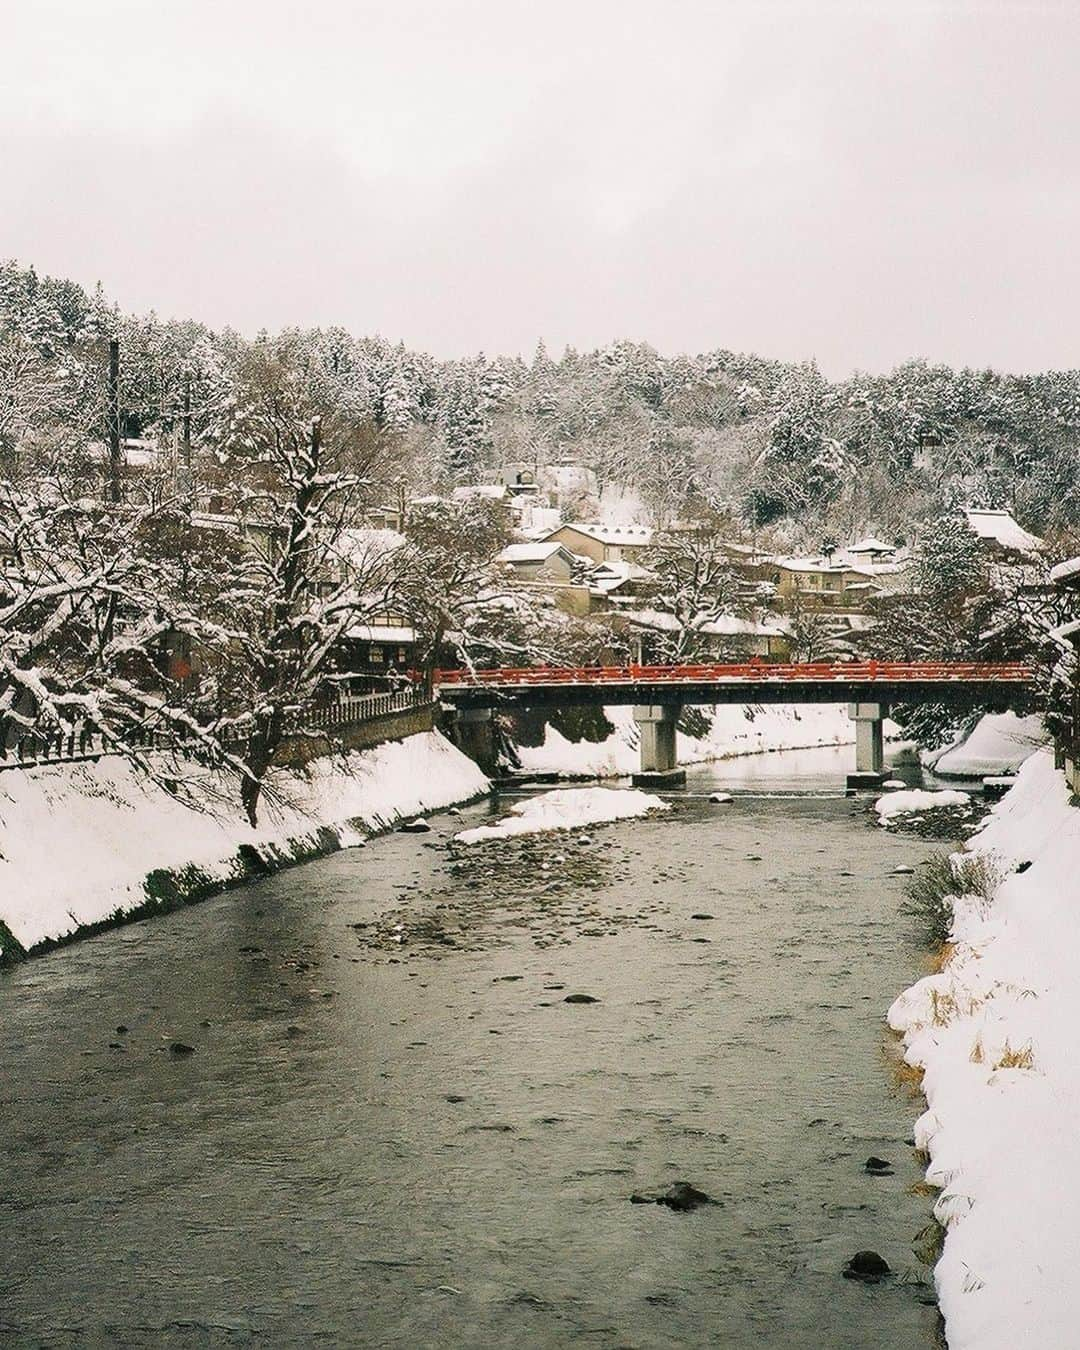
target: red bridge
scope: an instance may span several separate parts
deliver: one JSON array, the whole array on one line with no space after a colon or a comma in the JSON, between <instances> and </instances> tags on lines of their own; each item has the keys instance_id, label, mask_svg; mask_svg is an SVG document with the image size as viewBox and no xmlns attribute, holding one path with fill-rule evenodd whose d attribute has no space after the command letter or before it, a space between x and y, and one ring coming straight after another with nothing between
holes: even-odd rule
<instances>
[{"instance_id":1,"label":"red bridge","mask_svg":"<svg viewBox=\"0 0 1080 1350\"><path fill-rule=\"evenodd\" d=\"M857 781L879 780L884 767L882 722L890 704L918 702L1000 710L1012 706L1027 706L1034 683L1033 668L1018 662L918 662L842 661L788 664L752 661L740 664L639 665L571 668L547 667L436 671L433 680L440 698L457 706L462 720L484 720L493 708L633 704L641 733L642 781L674 781L677 776L675 722L683 704L847 703L855 726Z\"/></svg>"}]
</instances>

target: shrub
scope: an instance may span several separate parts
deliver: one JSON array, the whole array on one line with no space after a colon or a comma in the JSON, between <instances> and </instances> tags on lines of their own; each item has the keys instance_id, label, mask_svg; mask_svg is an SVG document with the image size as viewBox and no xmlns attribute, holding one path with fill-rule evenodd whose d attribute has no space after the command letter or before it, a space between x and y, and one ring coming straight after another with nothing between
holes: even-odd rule
<instances>
[{"instance_id":1,"label":"shrub","mask_svg":"<svg viewBox=\"0 0 1080 1350\"><path fill-rule=\"evenodd\" d=\"M919 920L926 938L935 947L948 942L953 921L955 899L961 895L974 895L985 901L991 899L1003 876L1000 864L990 855L978 853L959 855L937 853L926 859L909 883L901 911Z\"/></svg>"},{"instance_id":2,"label":"shrub","mask_svg":"<svg viewBox=\"0 0 1080 1350\"><path fill-rule=\"evenodd\" d=\"M1034 1060L1033 1049L1030 1042L1019 1049L1013 1049L1007 1039L1006 1041L1001 1056L993 1065L994 1070L1013 1068L1029 1070L1034 1068Z\"/></svg>"}]
</instances>

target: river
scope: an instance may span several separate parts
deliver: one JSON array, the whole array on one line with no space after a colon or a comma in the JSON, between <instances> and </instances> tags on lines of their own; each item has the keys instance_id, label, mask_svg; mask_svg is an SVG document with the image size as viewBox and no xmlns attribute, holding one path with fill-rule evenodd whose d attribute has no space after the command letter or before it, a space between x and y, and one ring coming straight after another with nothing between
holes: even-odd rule
<instances>
[{"instance_id":1,"label":"river","mask_svg":"<svg viewBox=\"0 0 1080 1350\"><path fill-rule=\"evenodd\" d=\"M0 1128L5 1160L0 1180L0 1339L31 1346L106 1346L771 1347L822 1350L922 1350L935 1344L936 1313L909 1241L930 1217L909 1139L915 1104L891 1082L883 1052L883 1010L920 971L920 951L896 913L904 882L892 869L925 856L928 844L869 826L864 804L835 795L781 795L792 788L837 790L848 752L819 751L698 769L670 814L592 829L585 844L550 836L465 851L447 847L453 833L489 812L487 804L434 818L428 836L395 834L170 916L117 930L28 963L0 979ZM681 1178L720 1201L687 1214L630 1202L631 1193L661 1190ZM847 1257L867 1246L882 1253L899 1275L871 1288L840 1278ZM717 807L698 794L718 784L766 791ZM869 1154L892 1160L894 1176L866 1175ZM594 1004L566 1004L568 993L591 994Z\"/></svg>"}]
</instances>

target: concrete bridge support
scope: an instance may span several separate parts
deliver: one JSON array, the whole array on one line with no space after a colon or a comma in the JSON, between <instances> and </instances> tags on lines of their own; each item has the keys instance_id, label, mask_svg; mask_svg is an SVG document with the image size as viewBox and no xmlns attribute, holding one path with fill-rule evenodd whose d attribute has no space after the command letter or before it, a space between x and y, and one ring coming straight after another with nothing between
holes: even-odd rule
<instances>
[{"instance_id":1,"label":"concrete bridge support","mask_svg":"<svg viewBox=\"0 0 1080 1350\"><path fill-rule=\"evenodd\" d=\"M493 715L491 708L463 708L456 711L449 729L451 738L455 745L478 764L487 775L494 775L498 768L498 746Z\"/></svg>"},{"instance_id":2,"label":"concrete bridge support","mask_svg":"<svg viewBox=\"0 0 1080 1350\"><path fill-rule=\"evenodd\" d=\"M640 741L640 771L632 776L634 786L678 786L685 783L685 770L678 768L677 760L676 723L681 709L680 704L666 704L635 706L633 710L634 719L638 726Z\"/></svg>"},{"instance_id":3,"label":"concrete bridge support","mask_svg":"<svg viewBox=\"0 0 1080 1350\"><path fill-rule=\"evenodd\" d=\"M880 786L885 776L884 743L883 721L888 708L882 703L848 703L849 717L855 722L856 740L856 767L854 773L848 775L847 786L851 788Z\"/></svg>"}]
</instances>

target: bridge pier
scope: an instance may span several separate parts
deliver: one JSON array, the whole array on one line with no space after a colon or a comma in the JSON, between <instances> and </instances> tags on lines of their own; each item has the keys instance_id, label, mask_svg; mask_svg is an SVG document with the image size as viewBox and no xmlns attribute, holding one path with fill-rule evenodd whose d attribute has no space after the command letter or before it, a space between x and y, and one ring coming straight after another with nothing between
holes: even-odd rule
<instances>
[{"instance_id":1,"label":"bridge pier","mask_svg":"<svg viewBox=\"0 0 1080 1350\"><path fill-rule=\"evenodd\" d=\"M880 786L885 777L884 740L883 721L888 709L885 704L860 702L848 704L849 717L855 722L856 740L856 760L855 773L847 775L847 787L852 788Z\"/></svg>"},{"instance_id":2,"label":"bridge pier","mask_svg":"<svg viewBox=\"0 0 1080 1350\"><path fill-rule=\"evenodd\" d=\"M682 705L672 703L640 705L633 707L633 716L638 727L640 739L640 771L632 775L633 786L680 786L685 783L686 773L677 764L676 724Z\"/></svg>"},{"instance_id":3,"label":"bridge pier","mask_svg":"<svg viewBox=\"0 0 1080 1350\"><path fill-rule=\"evenodd\" d=\"M485 707L475 708L459 708L454 712L450 730L451 738L458 749L473 759L487 775L494 775L498 768L498 746L492 709Z\"/></svg>"}]
</instances>

